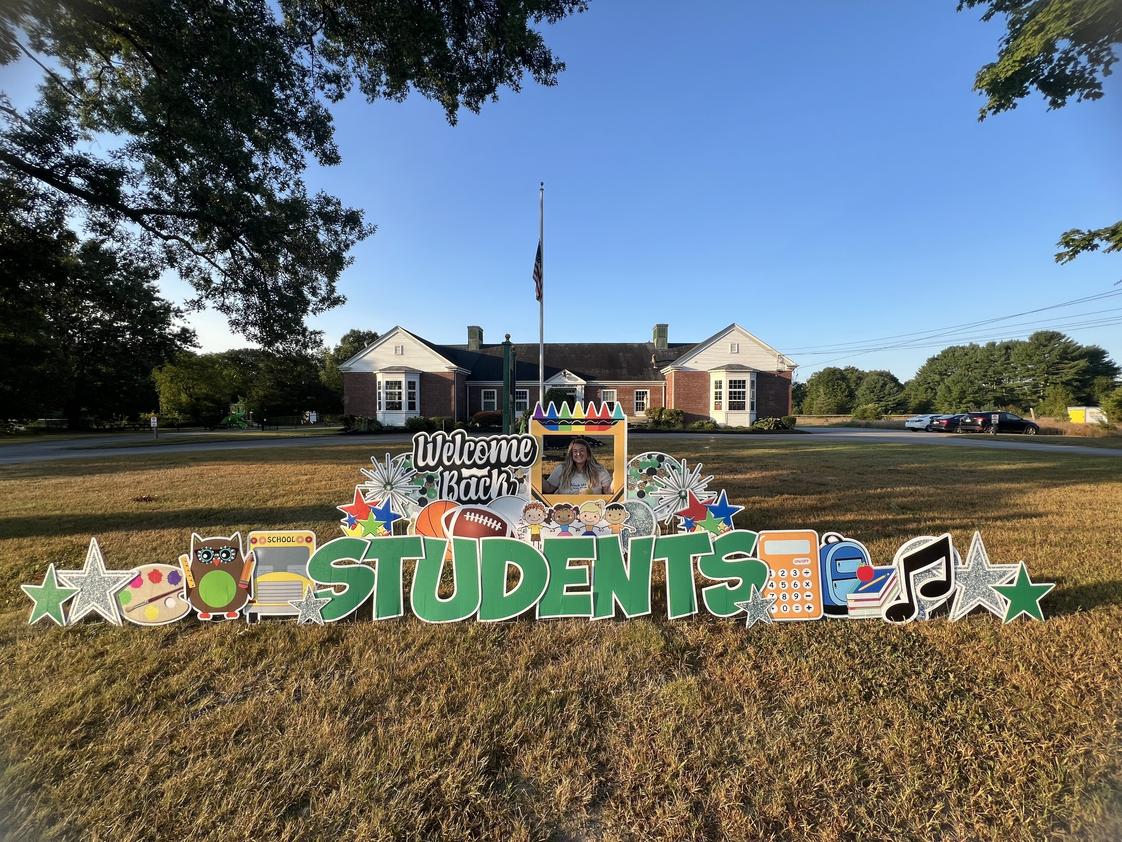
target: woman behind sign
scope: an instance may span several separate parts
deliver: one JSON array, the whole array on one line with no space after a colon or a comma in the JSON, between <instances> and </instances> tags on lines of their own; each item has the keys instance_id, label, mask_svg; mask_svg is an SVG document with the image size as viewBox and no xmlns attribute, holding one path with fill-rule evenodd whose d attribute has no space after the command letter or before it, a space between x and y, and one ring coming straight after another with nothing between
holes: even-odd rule
<instances>
[{"instance_id":1,"label":"woman behind sign","mask_svg":"<svg viewBox=\"0 0 1122 842\"><path fill-rule=\"evenodd\" d=\"M563 463L557 466L543 482L543 491L547 494L578 495L610 494L612 483L611 473L597 462L586 441L575 439L570 442Z\"/></svg>"}]
</instances>

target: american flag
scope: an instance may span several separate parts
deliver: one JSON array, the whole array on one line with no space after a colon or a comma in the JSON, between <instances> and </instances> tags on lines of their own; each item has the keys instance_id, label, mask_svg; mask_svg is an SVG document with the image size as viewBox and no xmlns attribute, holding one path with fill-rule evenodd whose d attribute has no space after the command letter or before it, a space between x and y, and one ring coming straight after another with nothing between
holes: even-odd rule
<instances>
[{"instance_id":1,"label":"american flag","mask_svg":"<svg viewBox=\"0 0 1122 842\"><path fill-rule=\"evenodd\" d=\"M532 276L535 283L536 294L536 298L540 303L543 299L543 251L541 239L539 241Z\"/></svg>"}]
</instances>

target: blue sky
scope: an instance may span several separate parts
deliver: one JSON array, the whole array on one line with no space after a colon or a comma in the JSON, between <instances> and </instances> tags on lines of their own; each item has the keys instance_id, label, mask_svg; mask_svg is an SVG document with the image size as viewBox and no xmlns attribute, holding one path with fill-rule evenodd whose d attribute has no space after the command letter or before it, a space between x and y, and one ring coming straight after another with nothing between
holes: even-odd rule
<instances>
[{"instance_id":1,"label":"blue sky","mask_svg":"<svg viewBox=\"0 0 1122 842\"><path fill-rule=\"evenodd\" d=\"M437 342L463 342L467 323L482 324L488 341L537 339L537 308L530 274L537 237L537 184L546 183L546 331L551 341L643 341L655 322L669 322L671 341L701 340L733 320L798 361L800 380L828 361L910 375L938 347L815 356L804 350L953 325L1028 310L1110 289L1122 276L1122 256L1087 255L1064 267L1053 263L1054 243L1066 228L1103 226L1122 216L1122 170L1116 158L1122 120L1122 85L1109 79L1106 99L1049 112L1037 97L980 124L973 75L996 51L1003 26L979 22L977 12L955 13L953 1L772 4L593 1L590 11L546 29L547 42L569 66L553 89L529 85L449 127L437 105L422 99L370 105L355 95L334 109L342 166L308 171L308 183L365 210L378 232L358 247L340 285L349 303L314 321L331 343L352 326L382 330L398 323ZM193 317L206 351L242 345L216 313ZM1122 359L1122 324L1071 332ZM1122 305L1122 296L1034 317L1058 325L1073 314ZM170 278L165 291L182 300L188 290ZM1009 336L1026 335L1027 326L1005 330Z\"/></svg>"}]
</instances>

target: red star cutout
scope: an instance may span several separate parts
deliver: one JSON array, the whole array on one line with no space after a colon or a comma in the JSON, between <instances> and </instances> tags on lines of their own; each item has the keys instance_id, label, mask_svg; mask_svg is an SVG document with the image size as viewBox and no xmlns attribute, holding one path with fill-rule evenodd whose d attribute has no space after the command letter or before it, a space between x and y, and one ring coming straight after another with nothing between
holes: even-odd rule
<instances>
[{"instance_id":1,"label":"red star cutout","mask_svg":"<svg viewBox=\"0 0 1122 842\"><path fill-rule=\"evenodd\" d=\"M693 492L688 492L688 503L687 507L675 513L680 517L688 518L696 522L704 520L708 514L708 510L704 504L695 496Z\"/></svg>"},{"instance_id":2,"label":"red star cutout","mask_svg":"<svg viewBox=\"0 0 1122 842\"><path fill-rule=\"evenodd\" d=\"M354 501L350 504L337 507L337 509L341 511L346 515L353 517L358 521L366 520L369 516L371 511L370 507L364 499L359 489L356 487L354 493Z\"/></svg>"}]
</instances>

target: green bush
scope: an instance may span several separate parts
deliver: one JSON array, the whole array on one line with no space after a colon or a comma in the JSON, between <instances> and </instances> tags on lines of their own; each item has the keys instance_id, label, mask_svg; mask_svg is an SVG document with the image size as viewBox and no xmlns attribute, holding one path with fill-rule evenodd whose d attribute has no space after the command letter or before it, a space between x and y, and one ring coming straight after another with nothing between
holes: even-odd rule
<instances>
[{"instance_id":1,"label":"green bush","mask_svg":"<svg viewBox=\"0 0 1122 842\"><path fill-rule=\"evenodd\" d=\"M1044 393L1042 398L1035 407L1037 416L1068 420L1067 407L1075 404L1075 399L1070 390L1060 386L1051 386Z\"/></svg>"},{"instance_id":2,"label":"green bush","mask_svg":"<svg viewBox=\"0 0 1122 842\"><path fill-rule=\"evenodd\" d=\"M550 403L554 404L559 411L563 403L569 403L571 408L575 399L571 391L554 387L546 390L542 403L543 407L547 408Z\"/></svg>"},{"instance_id":3,"label":"green bush","mask_svg":"<svg viewBox=\"0 0 1122 842\"><path fill-rule=\"evenodd\" d=\"M1117 424L1122 424L1122 387L1118 387L1104 396L1101 402L1101 406L1110 423Z\"/></svg>"},{"instance_id":4,"label":"green bush","mask_svg":"<svg viewBox=\"0 0 1122 842\"><path fill-rule=\"evenodd\" d=\"M786 431L791 429L783 419L775 417L759 418L749 426L750 430L777 432L778 431Z\"/></svg>"},{"instance_id":5,"label":"green bush","mask_svg":"<svg viewBox=\"0 0 1122 842\"><path fill-rule=\"evenodd\" d=\"M855 409L852 416L853 420L880 420L882 417L880 410L875 404L863 404Z\"/></svg>"},{"instance_id":6,"label":"green bush","mask_svg":"<svg viewBox=\"0 0 1122 842\"><path fill-rule=\"evenodd\" d=\"M711 419L703 419L691 423L688 428L689 430L699 432L710 432L718 430L719 428L718 424Z\"/></svg>"},{"instance_id":7,"label":"green bush","mask_svg":"<svg viewBox=\"0 0 1122 842\"><path fill-rule=\"evenodd\" d=\"M792 415L786 415L788 416L783 416L781 420L786 424L789 429L794 429L796 425L797 421L796 416Z\"/></svg>"},{"instance_id":8,"label":"green bush","mask_svg":"<svg viewBox=\"0 0 1122 842\"><path fill-rule=\"evenodd\" d=\"M414 416L406 419L404 423L406 431L415 433L418 432L431 432L437 429L434 419L423 416Z\"/></svg>"},{"instance_id":9,"label":"green bush","mask_svg":"<svg viewBox=\"0 0 1122 842\"><path fill-rule=\"evenodd\" d=\"M341 418L345 432L364 433L375 433L383 431L383 424L375 418L363 416L345 415Z\"/></svg>"},{"instance_id":10,"label":"green bush","mask_svg":"<svg viewBox=\"0 0 1122 842\"><path fill-rule=\"evenodd\" d=\"M682 429L685 421L685 414L683 410L661 407L649 407L646 411L647 417L653 427L664 429Z\"/></svg>"}]
</instances>

